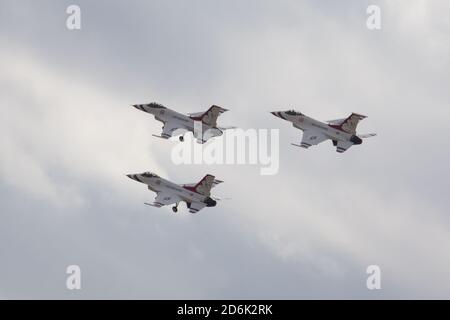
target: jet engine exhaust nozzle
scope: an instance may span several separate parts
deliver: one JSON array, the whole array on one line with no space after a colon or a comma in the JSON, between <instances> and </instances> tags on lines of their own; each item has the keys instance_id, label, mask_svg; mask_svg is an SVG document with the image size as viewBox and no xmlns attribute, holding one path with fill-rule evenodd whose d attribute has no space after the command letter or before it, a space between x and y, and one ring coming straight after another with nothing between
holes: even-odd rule
<instances>
[{"instance_id":1,"label":"jet engine exhaust nozzle","mask_svg":"<svg viewBox=\"0 0 450 320\"><path fill-rule=\"evenodd\" d=\"M350 140L353 144L358 145L362 144L362 139L355 135L353 135L350 139Z\"/></svg>"},{"instance_id":2,"label":"jet engine exhaust nozzle","mask_svg":"<svg viewBox=\"0 0 450 320\"><path fill-rule=\"evenodd\" d=\"M217 201L213 200L211 197L207 197L205 200L205 203L207 207L215 207L217 205Z\"/></svg>"}]
</instances>

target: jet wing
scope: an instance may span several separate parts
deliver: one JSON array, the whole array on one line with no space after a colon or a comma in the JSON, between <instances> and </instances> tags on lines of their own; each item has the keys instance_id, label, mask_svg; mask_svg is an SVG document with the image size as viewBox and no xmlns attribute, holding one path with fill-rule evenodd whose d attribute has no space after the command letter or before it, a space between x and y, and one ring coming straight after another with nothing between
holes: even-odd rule
<instances>
[{"instance_id":1,"label":"jet wing","mask_svg":"<svg viewBox=\"0 0 450 320\"><path fill-rule=\"evenodd\" d=\"M168 138L172 137L173 132L178 129L182 127L178 126L175 121L166 121L162 129L163 129L160 137L166 139L170 139Z\"/></svg>"},{"instance_id":2,"label":"jet wing","mask_svg":"<svg viewBox=\"0 0 450 320\"><path fill-rule=\"evenodd\" d=\"M206 204L202 202L192 202L190 203L189 212L192 213L196 213L202 209L206 206Z\"/></svg>"},{"instance_id":3,"label":"jet wing","mask_svg":"<svg viewBox=\"0 0 450 320\"><path fill-rule=\"evenodd\" d=\"M176 195L173 195L169 193L165 192L158 192L157 195L152 204L147 204L156 207L162 207L162 206L174 204L179 202L183 200L182 199Z\"/></svg>"},{"instance_id":4,"label":"jet wing","mask_svg":"<svg viewBox=\"0 0 450 320\"><path fill-rule=\"evenodd\" d=\"M305 148L308 148L313 145L316 145L330 138L324 134L313 129L308 129L310 130L304 130L302 138L301 145L293 144L293 145Z\"/></svg>"},{"instance_id":5,"label":"jet wing","mask_svg":"<svg viewBox=\"0 0 450 320\"><path fill-rule=\"evenodd\" d=\"M344 152L353 145L353 143L349 141L338 141L337 144L337 151L338 153L342 153Z\"/></svg>"}]
</instances>

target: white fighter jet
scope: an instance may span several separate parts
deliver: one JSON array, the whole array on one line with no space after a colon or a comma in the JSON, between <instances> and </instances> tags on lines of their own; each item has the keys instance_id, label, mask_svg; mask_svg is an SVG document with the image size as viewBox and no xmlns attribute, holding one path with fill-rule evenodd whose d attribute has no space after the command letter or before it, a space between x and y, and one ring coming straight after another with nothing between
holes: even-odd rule
<instances>
[{"instance_id":1,"label":"white fighter jet","mask_svg":"<svg viewBox=\"0 0 450 320\"><path fill-rule=\"evenodd\" d=\"M299 147L308 148L313 145L316 145L331 138L333 145L337 147L337 152L342 153L352 146L361 144L364 138L375 136L376 134L372 133L368 134L357 134L356 129L358 122L366 117L366 116L354 113L343 119L332 120L325 122L318 121L307 116L299 112L293 110L285 111L270 112L274 115L292 123L294 127L303 131L303 137L300 145L292 143L294 145Z\"/></svg>"},{"instance_id":2,"label":"white fighter jet","mask_svg":"<svg viewBox=\"0 0 450 320\"><path fill-rule=\"evenodd\" d=\"M139 174L128 174L127 176L132 179L147 185L149 190L158 193L153 203L144 203L147 205L158 207L174 204L172 208L173 212L177 213L179 203L183 201L186 203L190 213L196 213L205 207L214 207L220 199L211 195L210 192L211 188L223 182L223 181L218 180L213 176L209 174L197 183L187 184L177 184L164 179L153 173L147 172Z\"/></svg>"},{"instance_id":3,"label":"white fighter jet","mask_svg":"<svg viewBox=\"0 0 450 320\"><path fill-rule=\"evenodd\" d=\"M156 120L163 122L162 132L160 136L154 135L153 136L166 139L169 139L177 129L182 129L195 133L198 143L204 143L210 138L222 135L224 130L234 128L232 127L217 127L217 119L219 115L228 110L215 105L211 106L206 112L202 112L192 113L185 115L170 109L158 103L149 103L147 104L137 104L132 106L147 113L153 114ZM183 135L179 135L179 140L184 141Z\"/></svg>"}]
</instances>

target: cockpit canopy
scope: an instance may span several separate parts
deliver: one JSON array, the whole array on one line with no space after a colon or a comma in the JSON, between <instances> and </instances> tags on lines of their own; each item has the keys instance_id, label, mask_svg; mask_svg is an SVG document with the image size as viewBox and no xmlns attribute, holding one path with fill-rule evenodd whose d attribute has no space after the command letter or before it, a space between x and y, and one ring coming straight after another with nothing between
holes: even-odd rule
<instances>
[{"instance_id":1,"label":"cockpit canopy","mask_svg":"<svg viewBox=\"0 0 450 320\"><path fill-rule=\"evenodd\" d=\"M303 114L294 110L291 110L284 112L289 115L295 116L300 115L301 115Z\"/></svg>"},{"instance_id":2,"label":"cockpit canopy","mask_svg":"<svg viewBox=\"0 0 450 320\"><path fill-rule=\"evenodd\" d=\"M164 106L160 104L155 102L150 102L152 103L148 103L147 106L149 107L161 109L166 109L166 107L164 107Z\"/></svg>"},{"instance_id":3,"label":"cockpit canopy","mask_svg":"<svg viewBox=\"0 0 450 320\"><path fill-rule=\"evenodd\" d=\"M156 178L154 177L158 178L159 176L153 173L149 172L146 172L142 174L143 177L152 178Z\"/></svg>"}]
</instances>

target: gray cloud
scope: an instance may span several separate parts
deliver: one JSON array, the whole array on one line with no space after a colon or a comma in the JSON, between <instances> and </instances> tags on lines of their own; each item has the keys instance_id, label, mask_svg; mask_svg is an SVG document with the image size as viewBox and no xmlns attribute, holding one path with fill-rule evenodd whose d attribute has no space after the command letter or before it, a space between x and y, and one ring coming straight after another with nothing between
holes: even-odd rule
<instances>
[{"instance_id":1,"label":"gray cloud","mask_svg":"<svg viewBox=\"0 0 450 320\"><path fill-rule=\"evenodd\" d=\"M69 32L65 27L67 1L2 1L0 15L1 54L0 165L1 214L0 235L0 295L9 298L448 298L450 256L445 248L450 239L448 209L449 144L446 133L449 121L449 24L444 13L449 6L445 1L396 3L376 1L382 7L383 29L375 33L365 29L365 9L370 2L352 3L280 1L166 2L77 1L82 10L82 31ZM171 143L150 138L161 127L153 119L130 108L129 104L155 100L185 112L199 111L214 103L232 109L220 120L246 128L280 128L280 174L269 177L258 176L259 168L248 166L174 166L170 161ZM140 204L153 196L143 187L126 180L125 173L152 170L181 183L194 181L210 171L226 181L216 192L233 198L195 216L171 215L167 209L153 210ZM332 119L356 110L370 117L361 124L361 132L379 132L379 136L339 156L326 143L308 151L292 148L289 143L300 139L300 133L267 112L292 107L319 119ZM83 288L79 293L65 290L66 266L78 263L82 269ZM382 291L373 292L365 289L365 268L371 263L382 266Z\"/></svg>"}]
</instances>

